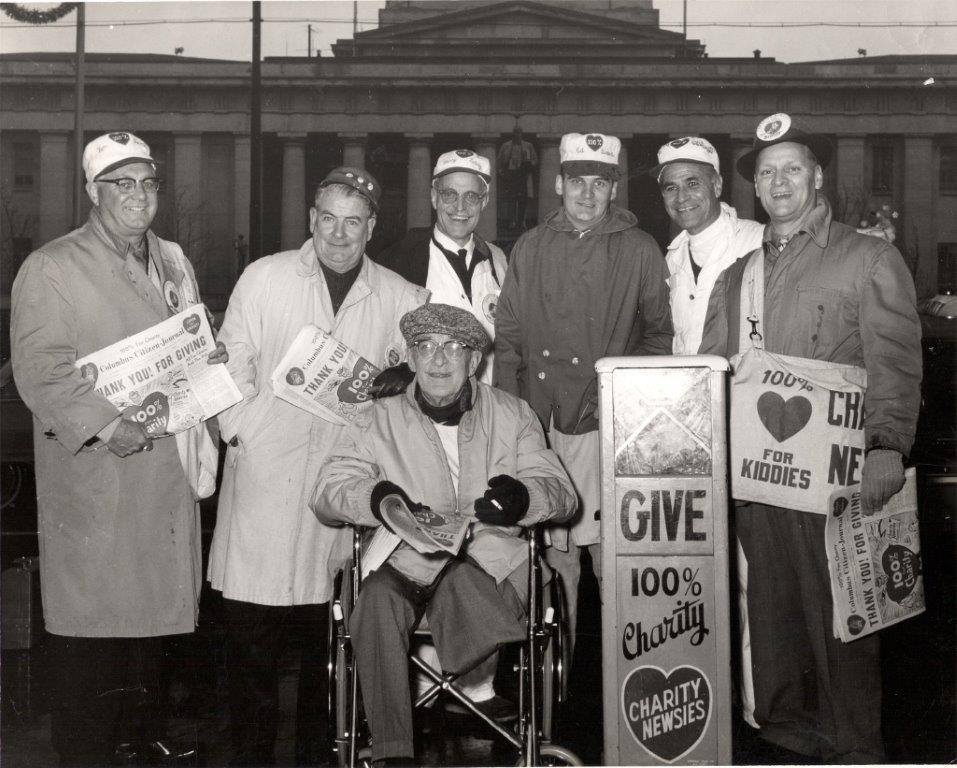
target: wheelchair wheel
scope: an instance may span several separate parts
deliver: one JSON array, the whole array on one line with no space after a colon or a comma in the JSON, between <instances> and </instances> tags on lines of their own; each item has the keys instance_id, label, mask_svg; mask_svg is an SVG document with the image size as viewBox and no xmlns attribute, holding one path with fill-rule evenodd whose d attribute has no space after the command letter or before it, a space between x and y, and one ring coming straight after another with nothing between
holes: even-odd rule
<instances>
[{"instance_id":1,"label":"wheelchair wheel","mask_svg":"<svg viewBox=\"0 0 957 768\"><path fill-rule=\"evenodd\" d=\"M536 765L543 766L580 766L584 765L581 759L572 751L558 745L550 744L542 744L539 751L539 760ZM521 758L514 764L517 766L524 766L525 762Z\"/></svg>"},{"instance_id":2,"label":"wheelchair wheel","mask_svg":"<svg viewBox=\"0 0 957 768\"><path fill-rule=\"evenodd\" d=\"M542 742L549 742L552 737L559 704L565 700L567 691L567 678L570 667L569 650L570 645L566 637L567 628L563 588L558 574L553 572L551 581L544 592L543 614L550 607L553 611L553 623L548 640L542 655L542 669L541 674L542 684L541 693L542 711L540 721Z\"/></svg>"},{"instance_id":3,"label":"wheelchair wheel","mask_svg":"<svg viewBox=\"0 0 957 768\"><path fill-rule=\"evenodd\" d=\"M342 635L348 635L348 626L352 608L352 574L348 568L341 574L336 601L342 612L341 622L336 621L330 656L330 696L331 700L330 724L335 723L333 741L335 754L334 763L342 768L350 768L350 736L353 708L361 705L358 700L358 685L354 681L356 673L350 640ZM357 754L356 763L362 765L361 755Z\"/></svg>"}]
</instances>

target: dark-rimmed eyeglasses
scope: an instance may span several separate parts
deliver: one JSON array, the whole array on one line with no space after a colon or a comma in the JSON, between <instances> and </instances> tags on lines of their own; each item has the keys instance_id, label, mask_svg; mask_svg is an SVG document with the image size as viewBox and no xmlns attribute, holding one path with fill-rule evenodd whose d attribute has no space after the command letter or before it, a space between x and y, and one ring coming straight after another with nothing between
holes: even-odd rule
<instances>
[{"instance_id":1,"label":"dark-rimmed eyeglasses","mask_svg":"<svg viewBox=\"0 0 957 768\"><path fill-rule=\"evenodd\" d=\"M457 340L448 340L444 342L439 342L429 339L424 339L413 342L412 346L423 359L428 359L432 358L441 346L446 357L453 360L462 359L471 348L462 342Z\"/></svg>"},{"instance_id":2,"label":"dark-rimmed eyeglasses","mask_svg":"<svg viewBox=\"0 0 957 768\"><path fill-rule=\"evenodd\" d=\"M138 181L135 179L126 177L115 179L96 179L95 182L100 182L113 184L119 188L123 193L130 193L134 192L138 183L147 194L154 194L158 192L162 184L162 180L155 178L148 178Z\"/></svg>"},{"instance_id":3,"label":"dark-rimmed eyeglasses","mask_svg":"<svg viewBox=\"0 0 957 768\"><path fill-rule=\"evenodd\" d=\"M461 197L466 206L472 208L477 206L485 199L486 195L470 191L459 194L455 189L448 188L436 189L437 194L443 203L447 205L456 205Z\"/></svg>"}]
</instances>

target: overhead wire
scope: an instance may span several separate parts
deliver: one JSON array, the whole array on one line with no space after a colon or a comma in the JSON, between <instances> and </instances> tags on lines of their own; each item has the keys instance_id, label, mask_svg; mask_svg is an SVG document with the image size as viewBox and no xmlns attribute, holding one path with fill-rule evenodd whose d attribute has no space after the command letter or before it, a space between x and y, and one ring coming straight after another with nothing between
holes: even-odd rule
<instances>
[{"instance_id":1,"label":"overhead wire","mask_svg":"<svg viewBox=\"0 0 957 768\"><path fill-rule=\"evenodd\" d=\"M711 28L799 28L822 27L845 28L946 28L957 27L957 20L936 21L752 21L748 22L704 21L689 22L685 25L680 22L660 22L658 28L706 27ZM210 18L206 19L172 19L108 20L86 21L86 27L124 27L172 24L226 24L251 23L249 18ZM263 18L263 24L315 23L353 24L353 19L324 19L313 17L291 18ZM71 28L75 26L72 22L42 24L43 29ZM0 23L0 28L22 28L33 25L13 21ZM378 27L378 21L361 21L357 23L361 27ZM512 26L520 28L525 25L511 25L507 24L497 24L498 28Z\"/></svg>"}]
</instances>

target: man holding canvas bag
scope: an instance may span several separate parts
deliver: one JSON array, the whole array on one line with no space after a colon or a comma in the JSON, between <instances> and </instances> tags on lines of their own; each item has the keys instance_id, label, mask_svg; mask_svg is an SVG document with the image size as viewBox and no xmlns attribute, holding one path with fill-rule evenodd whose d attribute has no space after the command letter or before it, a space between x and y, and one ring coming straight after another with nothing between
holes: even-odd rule
<instances>
[{"instance_id":1,"label":"man holding canvas bag","mask_svg":"<svg viewBox=\"0 0 957 768\"><path fill-rule=\"evenodd\" d=\"M913 441L919 407L921 370L920 330L912 280L898 251L887 242L867 237L834 220L821 187L831 148L827 139L801 131L785 113L768 116L757 128L753 149L738 161L739 174L754 179L756 192L770 217L762 247L725 270L712 291L700 352L732 357L731 479L736 531L748 560L748 590L756 719L764 738L784 748L831 762L881 762L879 644L874 635L844 646L834 635L824 533L827 496L836 488L861 482L864 512L877 510L904 484L903 463Z\"/></svg>"}]
</instances>

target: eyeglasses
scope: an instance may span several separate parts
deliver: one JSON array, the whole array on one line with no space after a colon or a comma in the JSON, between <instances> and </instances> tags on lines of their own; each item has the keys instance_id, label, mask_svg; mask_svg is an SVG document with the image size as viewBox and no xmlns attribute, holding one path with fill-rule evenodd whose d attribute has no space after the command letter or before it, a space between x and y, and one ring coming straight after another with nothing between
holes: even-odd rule
<instances>
[{"instance_id":1,"label":"eyeglasses","mask_svg":"<svg viewBox=\"0 0 957 768\"><path fill-rule=\"evenodd\" d=\"M448 358L452 360L458 360L465 356L471 348L467 345L457 340L449 340L441 343L428 339L413 342L413 346L420 356L424 359L431 359L441 347Z\"/></svg>"},{"instance_id":2,"label":"eyeglasses","mask_svg":"<svg viewBox=\"0 0 957 768\"><path fill-rule=\"evenodd\" d=\"M456 190L449 188L443 189L435 189L442 202L447 205L456 205L461 197L467 207L472 208L477 206L485 199L486 195L477 193L470 191L460 194Z\"/></svg>"},{"instance_id":3,"label":"eyeglasses","mask_svg":"<svg viewBox=\"0 0 957 768\"><path fill-rule=\"evenodd\" d=\"M161 179L153 178L147 178L140 181L127 177L116 179L97 179L94 181L113 184L119 188L124 193L133 193L139 183L147 194L154 194L158 192L162 183Z\"/></svg>"}]
</instances>

